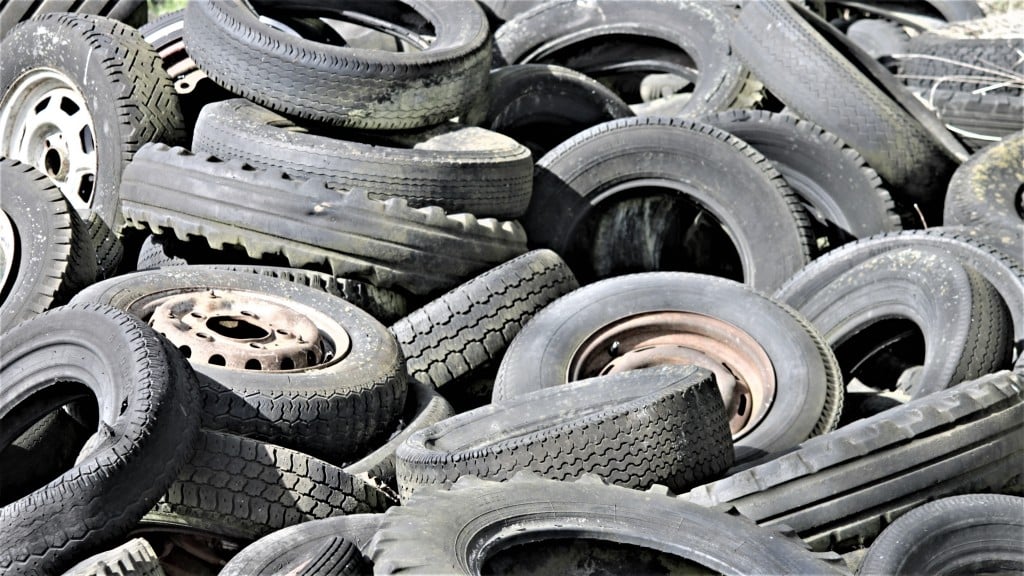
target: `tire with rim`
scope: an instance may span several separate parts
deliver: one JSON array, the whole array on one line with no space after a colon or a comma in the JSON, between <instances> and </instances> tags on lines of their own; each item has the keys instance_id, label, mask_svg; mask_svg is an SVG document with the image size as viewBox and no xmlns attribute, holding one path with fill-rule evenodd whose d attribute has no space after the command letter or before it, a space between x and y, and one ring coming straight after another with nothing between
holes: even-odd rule
<instances>
[{"instance_id":1,"label":"tire with rim","mask_svg":"<svg viewBox=\"0 0 1024 576\"><path fill-rule=\"evenodd\" d=\"M59 191L46 177L31 166L4 158L0 163L0 264L3 273L0 283L0 330L7 331L20 322L66 301L76 292L94 281L97 273L95 252L86 226Z\"/></svg>"},{"instance_id":2,"label":"tire with rim","mask_svg":"<svg viewBox=\"0 0 1024 576\"><path fill-rule=\"evenodd\" d=\"M901 229L901 224L891 197L875 171L868 166L863 157L834 135L812 123L789 115L757 110L731 110L703 117L702 121L727 131L752 146L769 160L807 207L819 248L833 248L849 240Z\"/></svg>"},{"instance_id":3,"label":"tire with rim","mask_svg":"<svg viewBox=\"0 0 1024 576\"><path fill-rule=\"evenodd\" d=\"M736 462L784 451L811 437L834 429L843 405L843 384L834 356L823 338L798 313L740 284L708 276L683 273L647 273L614 278L583 287L547 306L520 332L504 356L494 386L494 401L499 403L528 392L602 374L664 364L696 364L714 372L726 406L735 445Z\"/></svg>"},{"instance_id":4,"label":"tire with rim","mask_svg":"<svg viewBox=\"0 0 1024 576\"><path fill-rule=\"evenodd\" d=\"M787 106L798 114L835 134L865 157L868 164L881 175L898 201L919 204L930 219L939 211L945 186L956 165L967 158L967 152L927 108L902 89L902 85L882 66L815 15L783 0L766 0L745 4L732 31L732 45L743 60Z\"/></svg>"},{"instance_id":5,"label":"tire with rim","mask_svg":"<svg viewBox=\"0 0 1024 576\"><path fill-rule=\"evenodd\" d=\"M399 492L403 501L425 488L449 487L463 475L505 481L521 470L558 480L571 480L592 472L612 484L641 490L660 483L677 493L726 472L734 459L729 425L720 394L711 371L691 366L662 366L582 380L529 393L460 414L422 430L405 441L396 454Z\"/></svg>"},{"instance_id":6,"label":"tire with rim","mask_svg":"<svg viewBox=\"0 0 1024 576\"><path fill-rule=\"evenodd\" d=\"M647 117L617 120L593 127L555 148L536 164L533 198L523 222L532 246L552 249L566 259L582 282L628 272L683 270L725 276L748 283L759 290L774 290L808 261L811 253L810 223L798 199L768 160L746 143L720 129L687 120Z\"/></svg>"},{"instance_id":7,"label":"tire with rim","mask_svg":"<svg viewBox=\"0 0 1024 576\"><path fill-rule=\"evenodd\" d=\"M341 462L378 441L390 429L404 404L406 385L402 354L392 335L366 312L331 294L284 279L242 271L190 266L122 275L90 286L75 297L74 302L98 302L121 308L151 323L182 351L199 374L203 405L202 426L247 436L301 450L332 462Z\"/></svg>"},{"instance_id":8,"label":"tire with rim","mask_svg":"<svg viewBox=\"0 0 1024 576\"><path fill-rule=\"evenodd\" d=\"M193 456L184 466L175 481L140 522L140 528L155 530L163 529L195 531L214 536L252 541L276 530L308 521L342 515L381 512L393 502L382 492L331 464L303 453L255 440L204 429Z\"/></svg>"},{"instance_id":9,"label":"tire with rim","mask_svg":"<svg viewBox=\"0 0 1024 576\"><path fill-rule=\"evenodd\" d=\"M1021 232L1024 228L1024 166L1021 161L1024 156L1024 131L1020 131L977 153L957 170L950 182L945 205L945 225L955 225L976 226L995 231L1003 230Z\"/></svg>"},{"instance_id":10,"label":"tire with rim","mask_svg":"<svg viewBox=\"0 0 1024 576\"><path fill-rule=\"evenodd\" d=\"M181 240L190 235L205 236L212 247L241 246L253 257L269 254L283 255L293 268L307 265L330 268L334 275L365 281L381 288L397 287L419 295L450 289L470 277L526 251L525 234L518 222L476 218L470 214L449 215L436 206L412 209L404 199L371 200L365 191L342 192L329 188L321 178L298 183L279 170L259 170L240 161L224 162L212 156L195 156L183 149L151 144L143 148L126 170L122 190L122 211L131 226L170 229Z\"/></svg>"},{"instance_id":11,"label":"tire with rim","mask_svg":"<svg viewBox=\"0 0 1024 576\"><path fill-rule=\"evenodd\" d=\"M609 1L579 2L572 0L558 0L542 3L504 23L494 34L494 66L535 63L561 65L598 79L625 73L626 77L656 73L673 73L692 82L690 96L677 112L681 115L693 116L726 109L732 106L751 107L759 97L761 85L753 80L729 47L728 32L734 18L728 7L698 2Z\"/></svg>"},{"instance_id":12,"label":"tire with rim","mask_svg":"<svg viewBox=\"0 0 1024 576\"><path fill-rule=\"evenodd\" d=\"M178 144L184 136L182 115L170 79L164 71L159 57L134 28L107 18L85 15L54 13L15 28L0 44L5 59L0 75L0 155L32 165L49 176L89 226L102 275L112 275L124 251L118 238L121 224L118 201L122 170L142 144L153 141ZM39 50L40 46L63 46L58 50Z\"/></svg>"},{"instance_id":13,"label":"tire with rim","mask_svg":"<svg viewBox=\"0 0 1024 576\"><path fill-rule=\"evenodd\" d=\"M423 306L389 327L401 346L410 376L419 381L438 387L454 382L486 364L499 359L521 328L541 309L559 297L577 288L578 284L572 272L559 256L549 250L535 250L513 259L482 274Z\"/></svg>"},{"instance_id":14,"label":"tire with rim","mask_svg":"<svg viewBox=\"0 0 1024 576\"><path fill-rule=\"evenodd\" d=\"M879 363L917 362L907 357L888 359L888 355L907 356L899 351L887 351L908 323L916 327L923 340L922 370L915 378L898 383L896 390L906 398L916 398L1010 367L1013 350L1012 323L1006 306L993 286L978 273L945 251L916 247L891 250L855 264L838 262L827 271L844 271L830 279L821 279L822 288L796 308L824 337L835 352L847 381L856 378L869 386L883 388L869 377L873 366Z\"/></svg>"},{"instance_id":15,"label":"tire with rim","mask_svg":"<svg viewBox=\"0 0 1024 576\"><path fill-rule=\"evenodd\" d=\"M836 554L813 554L799 541L760 527L745 519L692 505L655 488L645 492L607 485L591 475L575 482L547 480L522 472L509 482L493 482L465 476L448 491L428 491L387 513L375 538L369 543L367 555L373 560L375 574L406 572L426 574L458 573L479 575L500 551L515 545L554 539L579 538L598 540L603 546L630 543L624 562L636 569L634 552L657 551L720 573L828 574L837 570L835 564L842 562ZM665 530L668 525L679 530Z\"/></svg>"},{"instance_id":16,"label":"tire with rim","mask_svg":"<svg viewBox=\"0 0 1024 576\"><path fill-rule=\"evenodd\" d=\"M191 454L199 434L197 393L194 375L182 357L142 321L116 309L100 305L70 305L41 314L6 333L0 344L0 376L5 384L0 392L0 448L4 448L43 416L78 398L95 398L99 424L72 468L28 495L0 507L0 569L11 572L58 573L126 534L165 491Z\"/></svg>"},{"instance_id":17,"label":"tire with rim","mask_svg":"<svg viewBox=\"0 0 1024 576\"><path fill-rule=\"evenodd\" d=\"M330 185L344 190L363 189L376 201L393 197L406 198L412 207L439 206L448 212L468 212L481 217L516 218L526 210L532 188L532 162L529 150L521 144L501 134L482 128L448 123L422 130L393 135L338 131L316 134L307 132L281 115L243 99L233 99L204 106L196 123L192 149L198 153L207 153L222 159L239 159L258 167L280 169L296 178L323 177Z\"/></svg>"},{"instance_id":18,"label":"tire with rim","mask_svg":"<svg viewBox=\"0 0 1024 576\"><path fill-rule=\"evenodd\" d=\"M382 21L419 49L407 52L371 51L324 44L291 36L260 21L258 11L274 4L268 0L253 2L233 0L214 2L190 2L185 11L185 43L193 59L215 82L257 103L295 117L342 126L372 129L403 129L434 125L459 115L477 94L486 88L490 49L487 20L481 8L472 0L427 1L423 0L352 5L346 2L324 3L318 0L289 3L289 9L329 16L344 12L357 12L363 23ZM423 36L434 36L429 42Z\"/></svg>"},{"instance_id":19,"label":"tire with rim","mask_svg":"<svg viewBox=\"0 0 1024 576\"><path fill-rule=\"evenodd\" d=\"M959 493L1016 490L1019 484L1021 459L1024 455L1024 382L1019 375L1004 371L925 396L805 442L795 450L688 492L680 498L709 507L735 508L737 512L763 526L785 526L794 530L816 550L844 550L870 542L883 526L911 508L935 498Z\"/></svg>"},{"instance_id":20,"label":"tire with rim","mask_svg":"<svg viewBox=\"0 0 1024 576\"><path fill-rule=\"evenodd\" d=\"M865 576L902 575L922 573L944 576L960 573L1018 573L1024 571L1024 539L1019 538L1024 529L1024 498L997 494L967 494L939 499L911 510L885 529L871 545L857 574Z\"/></svg>"}]
</instances>

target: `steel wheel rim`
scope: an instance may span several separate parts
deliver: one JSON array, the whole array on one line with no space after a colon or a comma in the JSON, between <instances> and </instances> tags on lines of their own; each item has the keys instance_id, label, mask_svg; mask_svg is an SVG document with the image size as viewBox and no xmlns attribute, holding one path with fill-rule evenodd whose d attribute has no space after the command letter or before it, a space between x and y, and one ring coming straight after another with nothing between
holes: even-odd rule
<instances>
[{"instance_id":1,"label":"steel wheel rim","mask_svg":"<svg viewBox=\"0 0 1024 576\"><path fill-rule=\"evenodd\" d=\"M0 276L0 294L6 295L10 284L14 279L13 270L18 259L17 248L18 245L12 221L5 211L0 210L0 268L2 268L2 276Z\"/></svg>"},{"instance_id":2,"label":"steel wheel rim","mask_svg":"<svg viewBox=\"0 0 1024 576\"><path fill-rule=\"evenodd\" d=\"M74 82L62 72L47 68L37 68L27 72L16 80L5 96L0 107L0 154L33 166L48 176L77 211L89 210L94 203L98 161L93 119L83 95Z\"/></svg>"},{"instance_id":3,"label":"steel wheel rim","mask_svg":"<svg viewBox=\"0 0 1024 576\"><path fill-rule=\"evenodd\" d=\"M746 435L763 420L774 401L776 390L775 370L767 353L746 331L724 321L698 313L675 311L651 311L623 318L601 327L585 339L575 350L567 367L566 380L570 381L659 365L692 364L710 370L716 377L730 423L730 427L734 441Z\"/></svg>"}]
</instances>

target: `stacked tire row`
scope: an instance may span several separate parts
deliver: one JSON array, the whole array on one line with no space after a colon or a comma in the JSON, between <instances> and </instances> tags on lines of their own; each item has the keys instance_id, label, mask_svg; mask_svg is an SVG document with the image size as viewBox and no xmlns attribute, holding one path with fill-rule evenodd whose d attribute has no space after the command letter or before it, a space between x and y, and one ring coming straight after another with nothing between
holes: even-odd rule
<instances>
[{"instance_id":1,"label":"stacked tire row","mask_svg":"<svg viewBox=\"0 0 1024 576\"><path fill-rule=\"evenodd\" d=\"M336 3L196 0L137 29L77 3L4 28L0 74L0 265L0 572L13 574L548 573L574 567L607 573L939 573L1024 570L1024 359L1024 132L995 100L1014 101L1022 86L1014 12L986 18L973 2L806 4L763 0L743 4L598 0L414 0ZM936 103L979 100L962 117Z\"/></svg>"}]
</instances>

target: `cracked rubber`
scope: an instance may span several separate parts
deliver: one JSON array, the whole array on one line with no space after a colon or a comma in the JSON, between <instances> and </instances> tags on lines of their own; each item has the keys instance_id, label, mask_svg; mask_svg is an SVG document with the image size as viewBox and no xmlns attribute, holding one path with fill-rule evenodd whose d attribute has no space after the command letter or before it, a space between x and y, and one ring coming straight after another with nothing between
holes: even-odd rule
<instances>
[{"instance_id":1,"label":"cracked rubber","mask_svg":"<svg viewBox=\"0 0 1024 576\"><path fill-rule=\"evenodd\" d=\"M911 510L885 529L871 545L857 574L864 576L931 574L938 576L951 576L958 573L1019 573L1024 571L1024 540L1020 536L1024 531L1024 498L998 494L966 494L939 499Z\"/></svg>"},{"instance_id":2,"label":"cracked rubber","mask_svg":"<svg viewBox=\"0 0 1024 576\"><path fill-rule=\"evenodd\" d=\"M515 218L525 213L531 195L533 165L530 151L516 140L483 128L447 123L427 129L390 135L337 131L311 133L278 114L242 98L205 105L196 123L192 149L198 153L207 153L223 159L239 159L261 168L277 168L296 178L324 178L330 186L342 190L363 189L376 201L392 197L405 198L412 207L438 206L448 212L467 212L482 217Z\"/></svg>"},{"instance_id":3,"label":"cracked rubber","mask_svg":"<svg viewBox=\"0 0 1024 576\"><path fill-rule=\"evenodd\" d=\"M10 220L15 243L12 254L1 248L2 256L12 266L7 286L0 286L0 330L7 331L20 322L67 301L72 295L94 281L97 273L95 253L87 227L48 178L30 165L3 158L0 162L0 207Z\"/></svg>"},{"instance_id":4,"label":"cracked rubber","mask_svg":"<svg viewBox=\"0 0 1024 576\"><path fill-rule=\"evenodd\" d=\"M403 503L416 492L428 487L450 487L459 477L468 476L507 481L515 472L526 470L551 479L570 480L592 472L612 484L641 490L660 483L677 493L721 475L733 462L732 441L725 409L712 372L692 366L661 366L579 381L518 396L449 418L412 435L397 451L397 472L399 493Z\"/></svg>"},{"instance_id":5,"label":"cracked rubber","mask_svg":"<svg viewBox=\"0 0 1024 576\"><path fill-rule=\"evenodd\" d=\"M869 167L863 157L836 136L811 122L789 115L760 110L730 110L701 118L706 122L730 133L752 146L768 159L806 206L816 233L819 250L833 248L849 240L902 229L892 198L876 172Z\"/></svg>"},{"instance_id":6,"label":"cracked rubber","mask_svg":"<svg viewBox=\"0 0 1024 576\"><path fill-rule=\"evenodd\" d=\"M494 385L493 401L500 403L526 393L566 383L574 354L588 337L622 319L650 312L676 311L702 314L730 324L746 333L762 347L774 369L776 378L775 399L760 422L735 442L735 461L740 462L789 449L810 437L835 429L843 406L843 381L836 360L826 342L800 314L739 283L704 275L684 273L657 272L618 277L585 286L559 299L539 312L514 340L503 357Z\"/></svg>"},{"instance_id":7,"label":"cracked rubber","mask_svg":"<svg viewBox=\"0 0 1024 576\"><path fill-rule=\"evenodd\" d=\"M816 550L842 550L868 543L885 525L908 510L931 499L962 492L982 492L1020 489L1024 449L1024 382L1019 375L1004 371L925 396L806 442L792 452L690 491L681 497L704 506L732 509L763 526L785 525L794 530Z\"/></svg>"},{"instance_id":8,"label":"cracked rubber","mask_svg":"<svg viewBox=\"0 0 1024 576\"><path fill-rule=\"evenodd\" d=\"M118 200L123 168L142 145L148 142L181 143L184 136L183 120L171 80L163 70L161 59L135 28L107 18L88 15L53 13L19 26L4 38L0 50L4 55L4 65L0 71L0 91L6 94L17 78L32 69L47 68L58 70L71 79L90 78L77 87L82 93L92 116L97 163L91 208L79 213L88 225L102 276L111 276L122 258L123 248L118 237L121 225ZM44 45L63 46L54 50L39 50ZM3 142L0 155L10 156Z\"/></svg>"},{"instance_id":9,"label":"cracked rubber","mask_svg":"<svg viewBox=\"0 0 1024 576\"><path fill-rule=\"evenodd\" d=\"M979 274L947 252L931 248L910 247L888 251L855 264L837 262L834 267L818 268L819 271L842 272L830 279L807 279L807 282L822 283L820 289L796 308L822 333L833 349L848 380L852 378L852 368L864 359L856 350L844 354L844 345L882 320L904 319L915 324L923 336L925 355L920 375L897 387L910 398L917 398L1009 367L1013 349L1012 323L1007 309L995 288Z\"/></svg>"},{"instance_id":10,"label":"cracked rubber","mask_svg":"<svg viewBox=\"0 0 1024 576\"><path fill-rule=\"evenodd\" d=\"M950 182L945 205L944 222L949 225L975 226L992 231L1004 230L1020 235L1024 227L1024 130L1009 136L977 153L957 170ZM1024 246L1018 253L1024 257Z\"/></svg>"},{"instance_id":11,"label":"cracked rubber","mask_svg":"<svg viewBox=\"0 0 1024 576\"><path fill-rule=\"evenodd\" d=\"M517 222L479 219L470 214L448 215L438 207L412 209L403 199L370 200L365 191L342 192L329 189L323 180L294 181L278 170L258 170L239 161L222 162L212 156L196 156L183 149L152 145L144 147L125 171L121 208L128 223L137 227L167 228L183 241L190 235L206 237L212 248L239 244L253 257L269 254L282 254L292 266L325 265L336 275L364 281L381 288L399 287L420 295L452 288L473 275L526 251L526 235Z\"/></svg>"},{"instance_id":12,"label":"cracked rubber","mask_svg":"<svg viewBox=\"0 0 1024 576\"><path fill-rule=\"evenodd\" d=\"M252 437L302 451L332 462L342 462L374 445L390 430L404 405L406 388L403 357L397 343L385 327L359 308L327 292L270 275L211 267L189 266L126 274L92 285L75 297L74 302L98 302L113 305L146 320L152 316L156 299L190 292L239 291L272 297L313 321L326 336L345 330L352 345L347 354L334 362L296 371L243 370L212 365L196 357L190 360L198 373L203 401L203 427Z\"/></svg>"},{"instance_id":13,"label":"cracked rubber","mask_svg":"<svg viewBox=\"0 0 1024 576\"><path fill-rule=\"evenodd\" d=\"M165 576L159 557L145 538L135 538L118 547L95 555L77 564L64 573L64 576Z\"/></svg>"},{"instance_id":14,"label":"cracked rubber","mask_svg":"<svg viewBox=\"0 0 1024 576\"><path fill-rule=\"evenodd\" d=\"M775 95L798 114L835 134L860 153L890 187L890 191L898 201L919 203L929 215L940 209L945 186L958 162L966 159L967 153L929 111L909 94L899 92L902 87L883 67L850 43L837 47L841 34L821 35L827 25L815 16L782 0L765 0L745 4L732 31L732 45L742 59Z\"/></svg>"},{"instance_id":15,"label":"cracked rubber","mask_svg":"<svg viewBox=\"0 0 1024 576\"><path fill-rule=\"evenodd\" d=\"M390 327L405 355L408 374L417 380L438 387L444 386L501 357L508 345L530 319L547 304L579 287L573 273L557 254L549 250L535 250L522 255L482 274L423 306Z\"/></svg>"},{"instance_id":16,"label":"cracked rubber","mask_svg":"<svg viewBox=\"0 0 1024 576\"><path fill-rule=\"evenodd\" d=\"M573 482L559 482L521 473L509 481L499 483L465 476L448 491L424 491L402 506L390 508L367 552L378 574L406 573L423 574L480 573L495 551L517 544L555 538L586 538L653 549L689 560L717 573L760 574L829 574L841 572L842 561L837 554L813 554L797 539L757 526L748 520L696 506L668 495L663 487L644 492L604 484L593 475Z\"/></svg>"},{"instance_id":17,"label":"cracked rubber","mask_svg":"<svg viewBox=\"0 0 1024 576\"><path fill-rule=\"evenodd\" d=\"M407 27L413 32L435 36L427 49L402 52L372 51L329 45L294 37L258 20L260 8L272 8L274 3L267 0L255 1L232 0L191 2L185 10L185 42L190 55L212 80L237 94L294 117L343 126L372 129L393 130L435 125L458 115L478 92L485 90L490 59L490 42L486 17L478 5L470 0L448 0L444 2L405 0L401 3L360 3L356 11ZM310 11L327 16L333 11L318 0L288 2L289 10ZM417 16L404 15L402 10L417 12Z\"/></svg>"},{"instance_id":18,"label":"cracked rubber","mask_svg":"<svg viewBox=\"0 0 1024 576\"><path fill-rule=\"evenodd\" d=\"M0 378L5 383L0 392L0 447L5 447L42 416L78 398L95 396L101 423L73 467L34 492L0 508L0 569L6 573L42 574L59 573L126 535L168 487L192 453L199 433L199 408L195 377L183 358L138 318L104 305L71 305L46 312L8 332L0 342Z\"/></svg>"},{"instance_id":19,"label":"cracked rubber","mask_svg":"<svg viewBox=\"0 0 1024 576\"><path fill-rule=\"evenodd\" d=\"M653 186L677 196L685 196L720 223L738 256L743 281L760 290L774 290L809 261L812 250L810 222L798 197L766 158L738 138L710 125L676 118L644 117L622 119L600 124L559 145L536 163L533 198L523 222L532 247L551 248L563 257L582 281L630 272L664 270L673 265L699 266L693 262L671 260L673 249L661 229L681 225L681 237L689 222L663 222L667 216L623 218L625 222L605 228L595 223L605 211L629 202L632 190L615 190L621 184L655 179ZM709 253L692 249L694 260Z\"/></svg>"},{"instance_id":20,"label":"cracked rubber","mask_svg":"<svg viewBox=\"0 0 1024 576\"><path fill-rule=\"evenodd\" d=\"M174 527L198 530L212 535L245 540L254 540L276 530L308 521L342 515L384 511L391 503L390 499L382 492L333 465L303 453L255 440L204 429L198 443L195 454L185 465L172 485L141 521L141 527Z\"/></svg>"}]
</instances>

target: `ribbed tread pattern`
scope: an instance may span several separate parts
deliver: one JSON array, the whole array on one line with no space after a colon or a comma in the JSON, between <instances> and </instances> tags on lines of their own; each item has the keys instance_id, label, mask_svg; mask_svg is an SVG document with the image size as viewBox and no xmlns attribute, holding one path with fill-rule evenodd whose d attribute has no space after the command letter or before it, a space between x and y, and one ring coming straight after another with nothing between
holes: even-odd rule
<instances>
[{"instance_id":1,"label":"ribbed tread pattern","mask_svg":"<svg viewBox=\"0 0 1024 576\"><path fill-rule=\"evenodd\" d=\"M142 538L134 538L126 543L111 550L100 553L77 564L67 571L63 576L166 576L158 556L148 542Z\"/></svg>"},{"instance_id":2,"label":"ribbed tread pattern","mask_svg":"<svg viewBox=\"0 0 1024 576\"><path fill-rule=\"evenodd\" d=\"M213 248L227 244L242 246L251 257L281 253L293 267L327 264L335 275L355 278L383 288L398 286L418 295L450 288L474 274L526 251L525 233L517 222L479 219L470 214L449 215L437 207L412 209L404 199L370 200L365 191L343 192L329 189L321 179L296 182L280 171L256 169L239 161L223 162L211 156L196 156L183 149L152 144L142 149L126 170L122 187L123 213L130 226L171 229L180 240L190 235L205 236Z\"/></svg>"},{"instance_id":3,"label":"ribbed tread pattern","mask_svg":"<svg viewBox=\"0 0 1024 576\"><path fill-rule=\"evenodd\" d=\"M439 387L455 380L488 362L498 359L522 327L538 311L552 301L579 286L572 272L557 254L549 250L536 250L522 255L482 274L413 312L390 327L403 351L410 376L419 381Z\"/></svg>"}]
</instances>

